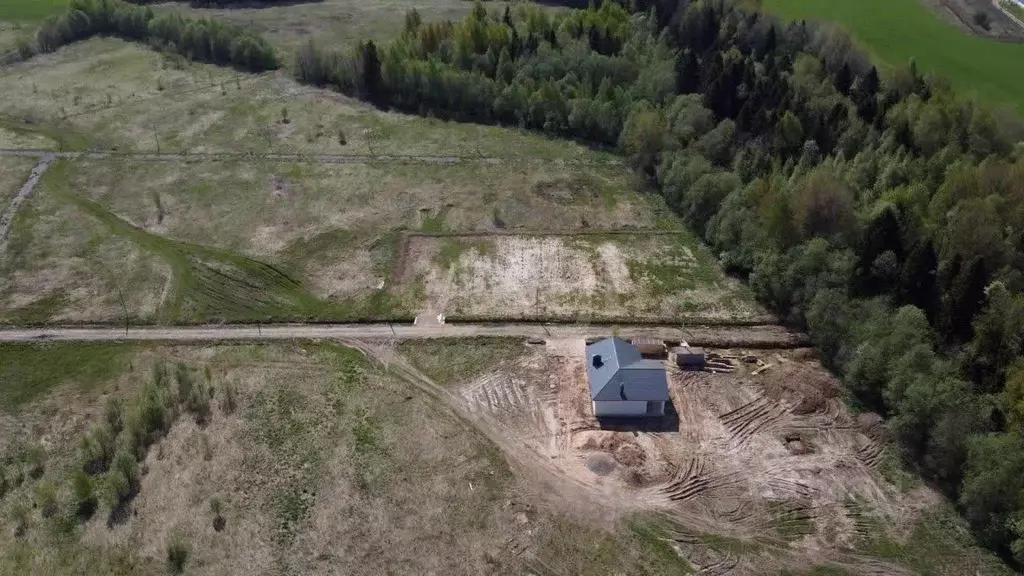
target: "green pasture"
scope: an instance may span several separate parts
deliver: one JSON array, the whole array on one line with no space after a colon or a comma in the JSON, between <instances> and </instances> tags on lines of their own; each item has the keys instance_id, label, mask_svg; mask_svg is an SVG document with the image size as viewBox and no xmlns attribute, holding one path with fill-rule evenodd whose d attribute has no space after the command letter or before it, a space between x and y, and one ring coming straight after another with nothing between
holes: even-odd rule
<instances>
[{"instance_id":1,"label":"green pasture","mask_svg":"<svg viewBox=\"0 0 1024 576\"><path fill-rule=\"evenodd\" d=\"M966 94L974 93L983 99L996 104L1008 104L1024 112L1024 75L1020 74L1020 64L1024 59L1024 45L999 42L969 35L943 22L918 0L764 0L764 8L788 19L803 19L833 22L847 29L866 50L885 68L905 64L913 57L923 71L940 74L949 78L957 89Z\"/></svg>"}]
</instances>

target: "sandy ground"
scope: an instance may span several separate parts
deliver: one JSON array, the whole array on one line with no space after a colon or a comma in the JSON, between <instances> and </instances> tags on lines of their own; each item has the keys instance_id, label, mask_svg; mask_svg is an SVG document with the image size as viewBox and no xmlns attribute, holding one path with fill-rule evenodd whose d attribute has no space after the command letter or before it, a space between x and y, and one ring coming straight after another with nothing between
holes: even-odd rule
<instances>
[{"instance_id":1,"label":"sandy ground","mask_svg":"<svg viewBox=\"0 0 1024 576\"><path fill-rule=\"evenodd\" d=\"M743 291L742 287L721 273L674 235L638 233L634 235L591 236L495 235L480 238L411 236L402 256L404 281L423 277L430 311L453 318L562 319L591 319L632 318L652 320L671 318L751 319L765 314ZM460 244L461 250L452 262L440 257L446 245Z\"/></svg>"},{"instance_id":2,"label":"sandy ground","mask_svg":"<svg viewBox=\"0 0 1024 576\"><path fill-rule=\"evenodd\" d=\"M843 551L858 535L857 511L848 506L853 498L895 524L906 521L915 505L880 482L873 469L880 459L884 443L878 427L853 417L840 400L838 383L815 364L795 359L802 352L760 354L775 366L755 377L754 367L737 362L735 373L683 372L669 368L672 408L664 419L637 424L599 423L593 416L586 384L583 339L551 339L528 354L519 365L484 375L459 387L452 395L457 408L501 438L499 445L514 446L512 456L537 475L555 477L569 508L583 502L591 515L612 516L643 510L663 512L680 526L674 546L696 566L717 573L765 573L764 557L722 557L697 544L696 535L707 532L763 541L795 552L805 562L831 562L850 567L860 573L902 574L904 569L882 563L861 566L861 560ZM719 351L737 356L750 351Z\"/></svg>"}]
</instances>

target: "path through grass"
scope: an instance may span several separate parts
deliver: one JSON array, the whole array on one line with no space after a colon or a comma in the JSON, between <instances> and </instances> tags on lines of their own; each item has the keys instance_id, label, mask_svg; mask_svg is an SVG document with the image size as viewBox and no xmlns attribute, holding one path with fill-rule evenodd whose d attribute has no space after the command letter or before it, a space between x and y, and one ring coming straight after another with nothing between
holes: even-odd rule
<instances>
[{"instance_id":1,"label":"path through grass","mask_svg":"<svg viewBox=\"0 0 1024 576\"><path fill-rule=\"evenodd\" d=\"M365 299L332 302L321 299L310 293L296 277L280 267L229 251L170 239L151 233L120 218L99 204L73 193L66 177L67 163L58 163L55 167L57 174L50 179L58 195L106 225L114 235L127 239L144 249L161 257L172 267L173 287L166 296L157 315L159 321L173 323L224 321L350 320L364 318L385 318L401 313L401 307L385 292L379 292Z\"/></svg>"}]
</instances>

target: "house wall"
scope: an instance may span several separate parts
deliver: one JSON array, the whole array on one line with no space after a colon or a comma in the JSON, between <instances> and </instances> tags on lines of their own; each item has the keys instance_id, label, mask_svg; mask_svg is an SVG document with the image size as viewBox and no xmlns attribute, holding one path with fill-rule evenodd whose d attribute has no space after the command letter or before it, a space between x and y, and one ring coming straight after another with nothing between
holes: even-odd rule
<instances>
[{"instance_id":1,"label":"house wall","mask_svg":"<svg viewBox=\"0 0 1024 576\"><path fill-rule=\"evenodd\" d=\"M594 412L597 417L607 416L611 417L622 416L643 416L648 415L648 402L644 401L594 401Z\"/></svg>"}]
</instances>

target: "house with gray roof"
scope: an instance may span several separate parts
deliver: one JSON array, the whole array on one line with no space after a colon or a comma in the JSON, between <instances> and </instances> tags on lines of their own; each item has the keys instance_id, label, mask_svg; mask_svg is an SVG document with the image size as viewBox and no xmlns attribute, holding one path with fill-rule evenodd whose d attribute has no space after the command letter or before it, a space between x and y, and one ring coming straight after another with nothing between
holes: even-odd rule
<instances>
[{"instance_id":1,"label":"house with gray roof","mask_svg":"<svg viewBox=\"0 0 1024 576\"><path fill-rule=\"evenodd\" d=\"M599 417L647 417L664 415L665 405L669 398L666 372L660 361L643 359L637 348L619 338L608 338L586 346L587 371L591 396L595 413Z\"/></svg>"}]
</instances>

